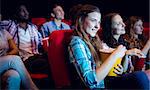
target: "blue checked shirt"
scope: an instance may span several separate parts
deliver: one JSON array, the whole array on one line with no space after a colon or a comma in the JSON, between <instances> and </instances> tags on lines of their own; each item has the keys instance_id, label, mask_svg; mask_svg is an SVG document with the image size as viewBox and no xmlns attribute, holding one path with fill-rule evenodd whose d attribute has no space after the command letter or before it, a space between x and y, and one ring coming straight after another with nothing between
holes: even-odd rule
<instances>
[{"instance_id":1,"label":"blue checked shirt","mask_svg":"<svg viewBox=\"0 0 150 90\"><path fill-rule=\"evenodd\" d=\"M69 30L70 28L70 26L69 25L62 22L61 21L61 26L59 27L56 25L54 21L50 21L45 23L41 26L41 32L40 32L43 38L48 37L53 31L58 30Z\"/></svg>"},{"instance_id":2,"label":"blue checked shirt","mask_svg":"<svg viewBox=\"0 0 150 90\"><path fill-rule=\"evenodd\" d=\"M73 36L73 37L70 43L68 48L70 56L70 62L74 62L74 61L78 64L80 72L86 83L91 89L96 88L104 88L104 80L100 82L97 81L96 73L95 68L96 70L96 65L94 60L89 49L87 45L81 38L77 36Z\"/></svg>"}]
</instances>

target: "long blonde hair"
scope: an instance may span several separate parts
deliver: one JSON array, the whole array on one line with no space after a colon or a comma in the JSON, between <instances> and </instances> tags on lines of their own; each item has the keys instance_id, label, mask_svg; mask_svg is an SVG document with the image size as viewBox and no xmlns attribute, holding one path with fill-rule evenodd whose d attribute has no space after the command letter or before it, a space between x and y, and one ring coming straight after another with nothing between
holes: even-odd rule
<instances>
[{"instance_id":1,"label":"long blonde hair","mask_svg":"<svg viewBox=\"0 0 150 90\"><path fill-rule=\"evenodd\" d=\"M96 64L96 66L99 66L102 62L100 61L99 54L99 50L101 47L101 41L98 35L97 35L93 38L89 38L86 32L85 33L85 29L84 31L82 27L83 25L83 23L85 19L88 15L88 13L95 12L101 13L100 12L100 11L96 6L90 5L83 5L80 10L78 10L76 14L77 16L75 19L75 26L74 35L80 36L85 42L88 46L90 50Z\"/></svg>"}]
</instances>

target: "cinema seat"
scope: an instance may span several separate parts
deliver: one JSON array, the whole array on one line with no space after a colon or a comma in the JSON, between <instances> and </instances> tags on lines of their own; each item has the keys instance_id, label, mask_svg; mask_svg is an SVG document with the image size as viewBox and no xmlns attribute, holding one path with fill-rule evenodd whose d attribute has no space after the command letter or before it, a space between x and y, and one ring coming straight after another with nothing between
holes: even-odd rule
<instances>
[{"instance_id":1,"label":"cinema seat","mask_svg":"<svg viewBox=\"0 0 150 90\"><path fill-rule=\"evenodd\" d=\"M34 25L35 24L38 28L39 29L41 25L47 21L46 18L38 17L40 18L32 18L31 21Z\"/></svg>"},{"instance_id":2,"label":"cinema seat","mask_svg":"<svg viewBox=\"0 0 150 90\"><path fill-rule=\"evenodd\" d=\"M54 81L56 89L57 88L63 88L70 87L71 85L71 83L69 75L69 71L68 71L66 59L67 58L66 56L67 52L66 50L68 42L69 44L70 38L71 36L73 31L71 30L61 30L57 31L53 31L49 37L49 40L50 44L48 50L48 55L50 67L50 69L52 73L52 77Z\"/></svg>"}]
</instances>

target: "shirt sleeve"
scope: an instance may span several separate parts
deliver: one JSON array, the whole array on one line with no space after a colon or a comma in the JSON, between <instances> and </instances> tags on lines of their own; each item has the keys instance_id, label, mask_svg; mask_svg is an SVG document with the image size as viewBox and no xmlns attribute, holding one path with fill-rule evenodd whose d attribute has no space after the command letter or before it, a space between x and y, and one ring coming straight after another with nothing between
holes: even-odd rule
<instances>
[{"instance_id":1,"label":"shirt sleeve","mask_svg":"<svg viewBox=\"0 0 150 90\"><path fill-rule=\"evenodd\" d=\"M89 57L87 53L88 52L90 51L88 49L87 51L82 40L81 42L81 39L74 39L73 41L72 39L70 46L73 56L74 60L76 60L77 63L81 72L81 74L83 77L85 81L88 85L89 86L92 88L95 87L97 87L97 82L95 69L92 68L92 64L90 60L89 61Z\"/></svg>"},{"instance_id":2,"label":"shirt sleeve","mask_svg":"<svg viewBox=\"0 0 150 90\"><path fill-rule=\"evenodd\" d=\"M12 37L8 31L4 30L4 33L7 39L8 40L12 39Z\"/></svg>"},{"instance_id":3,"label":"shirt sleeve","mask_svg":"<svg viewBox=\"0 0 150 90\"><path fill-rule=\"evenodd\" d=\"M65 30L70 30L71 29L69 25L65 23L62 23L64 27Z\"/></svg>"},{"instance_id":4,"label":"shirt sleeve","mask_svg":"<svg viewBox=\"0 0 150 90\"><path fill-rule=\"evenodd\" d=\"M10 20L4 20L0 22L0 25L2 28L7 30L9 27L12 21Z\"/></svg>"},{"instance_id":5,"label":"shirt sleeve","mask_svg":"<svg viewBox=\"0 0 150 90\"><path fill-rule=\"evenodd\" d=\"M43 24L41 27L41 31L40 32L43 38L50 36L49 35L49 30L48 32L49 29L47 23Z\"/></svg>"},{"instance_id":6,"label":"shirt sleeve","mask_svg":"<svg viewBox=\"0 0 150 90\"><path fill-rule=\"evenodd\" d=\"M66 29L67 27L67 29L71 29L69 25L67 25Z\"/></svg>"}]
</instances>

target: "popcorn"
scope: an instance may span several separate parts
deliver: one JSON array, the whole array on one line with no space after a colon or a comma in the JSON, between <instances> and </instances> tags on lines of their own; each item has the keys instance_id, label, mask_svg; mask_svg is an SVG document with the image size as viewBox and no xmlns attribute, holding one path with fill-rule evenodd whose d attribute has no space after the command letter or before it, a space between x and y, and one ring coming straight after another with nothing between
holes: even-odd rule
<instances>
[{"instance_id":1,"label":"popcorn","mask_svg":"<svg viewBox=\"0 0 150 90\"><path fill-rule=\"evenodd\" d=\"M109 47L109 45L108 47L106 43L102 43L102 49L100 49L100 52L108 53L112 53L115 49Z\"/></svg>"}]
</instances>

